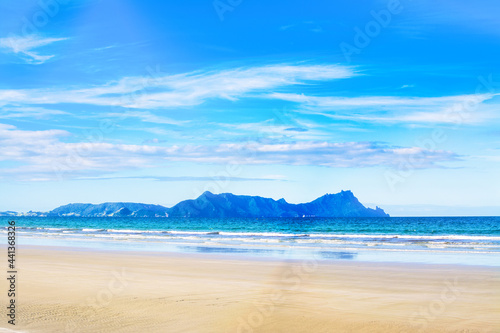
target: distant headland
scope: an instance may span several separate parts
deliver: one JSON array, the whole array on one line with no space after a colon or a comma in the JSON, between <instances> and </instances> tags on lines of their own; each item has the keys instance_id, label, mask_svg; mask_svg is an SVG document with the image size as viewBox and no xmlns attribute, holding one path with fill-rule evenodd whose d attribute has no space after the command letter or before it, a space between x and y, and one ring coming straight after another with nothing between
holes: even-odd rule
<instances>
[{"instance_id":1,"label":"distant headland","mask_svg":"<svg viewBox=\"0 0 500 333\"><path fill-rule=\"evenodd\" d=\"M214 194L208 191L201 194L197 199L183 201L170 208L159 205L120 202L114 203L90 204L75 203L61 206L49 212L38 212L18 213L10 211L6 212L0 212L0 216L80 217L176 217L211 218L239 218L280 217L390 217L381 208L371 209L361 204L351 191L342 191L336 194L327 194L307 203L291 204L282 199L277 200L256 196L235 195L230 193Z\"/></svg>"}]
</instances>

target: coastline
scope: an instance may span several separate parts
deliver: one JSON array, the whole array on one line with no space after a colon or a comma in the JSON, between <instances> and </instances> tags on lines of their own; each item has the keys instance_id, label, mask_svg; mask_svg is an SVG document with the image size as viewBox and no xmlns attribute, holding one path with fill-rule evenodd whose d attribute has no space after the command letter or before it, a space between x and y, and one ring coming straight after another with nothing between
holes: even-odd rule
<instances>
[{"instance_id":1,"label":"coastline","mask_svg":"<svg viewBox=\"0 0 500 333\"><path fill-rule=\"evenodd\" d=\"M139 241L135 239L128 240L120 239L73 238L29 237L21 234L21 246L52 246L58 248L78 248L99 251L143 252L147 253L210 254L234 255L264 258L270 258L274 260L306 260L313 257L323 260L335 260L382 263L436 264L466 265L500 267L498 259L498 251L494 252L463 251L449 250L437 248L433 249L424 248L418 249L410 249L406 247L390 248L384 248L380 246L352 246L348 243L344 246L304 247L280 243L256 244L242 242L230 244L205 242L197 239L178 242L153 240Z\"/></svg>"},{"instance_id":2,"label":"coastline","mask_svg":"<svg viewBox=\"0 0 500 333\"><path fill-rule=\"evenodd\" d=\"M367 332L494 332L500 330L500 271L498 267L401 263L386 263L316 259L294 260L248 256L239 254L142 252L22 245L18 255L19 275L19 324L15 328L27 332L135 332L139 329L148 332L345 332ZM11 328L3 322L0 327Z\"/></svg>"},{"instance_id":3,"label":"coastline","mask_svg":"<svg viewBox=\"0 0 500 333\"><path fill-rule=\"evenodd\" d=\"M274 258L275 260L292 259L306 260L319 255L323 260L336 259L361 262L388 262L471 265L500 266L500 235L498 231L500 217L486 218L392 218L389 222L384 218L358 219L220 219L92 218L19 218L16 222L18 242L21 246L28 245L42 246L51 245L88 248L98 250L157 252L233 254ZM9 220L0 218L6 225ZM0 232L6 234L6 229Z\"/></svg>"}]
</instances>

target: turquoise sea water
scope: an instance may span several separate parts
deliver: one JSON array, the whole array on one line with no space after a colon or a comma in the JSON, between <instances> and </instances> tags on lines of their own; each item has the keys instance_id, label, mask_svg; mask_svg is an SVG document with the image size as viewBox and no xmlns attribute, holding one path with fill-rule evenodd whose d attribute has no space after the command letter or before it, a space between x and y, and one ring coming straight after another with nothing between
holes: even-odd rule
<instances>
[{"instance_id":1,"label":"turquoise sea water","mask_svg":"<svg viewBox=\"0 0 500 333\"><path fill-rule=\"evenodd\" d=\"M141 218L24 217L8 218L1 217L0 221L5 228L9 220L16 220L19 244L34 245L67 246L134 251L159 251L237 254L298 259L313 256L325 259L342 260L416 262L429 263L472 264L500 266L500 217L419 217L405 218L401 217L381 218L273 218L251 219Z\"/></svg>"}]
</instances>

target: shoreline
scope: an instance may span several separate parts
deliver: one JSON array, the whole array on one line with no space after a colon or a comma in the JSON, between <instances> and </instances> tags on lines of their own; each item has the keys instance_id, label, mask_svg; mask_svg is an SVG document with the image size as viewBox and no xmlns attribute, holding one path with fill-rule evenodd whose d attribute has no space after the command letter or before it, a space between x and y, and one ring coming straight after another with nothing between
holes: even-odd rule
<instances>
[{"instance_id":1,"label":"shoreline","mask_svg":"<svg viewBox=\"0 0 500 333\"><path fill-rule=\"evenodd\" d=\"M381 263L334 260L279 260L268 258L200 253L137 252L109 250L105 251L74 247L70 248L21 245L18 253L19 277L19 324L15 328L25 332L135 332L139 330L151 332L369 332L457 332L464 330L475 332L494 332L500 330L500 271L497 267L400 263ZM0 327L11 328L3 322Z\"/></svg>"},{"instance_id":2,"label":"shoreline","mask_svg":"<svg viewBox=\"0 0 500 333\"><path fill-rule=\"evenodd\" d=\"M36 245L24 244L19 247L21 252L22 250L34 251L73 252L79 252L86 253L90 255L104 255L158 257L177 259L188 258L203 260L220 260L225 261L230 260L256 262L284 262L297 263L314 260L319 264L330 265L344 265L348 266L352 265L356 266L375 267L385 266L402 267L418 267L422 268L429 267L447 267L459 269L473 269L475 268L494 271L500 273L500 267L496 266L476 264L436 263L411 262L395 261L347 260L321 257L316 255L303 258L285 257L275 257L260 255L253 255L249 253L213 252L209 253L197 252L186 252L161 250L138 250L133 248L121 249L108 247L108 248L83 247L75 246L51 245Z\"/></svg>"},{"instance_id":3,"label":"shoreline","mask_svg":"<svg viewBox=\"0 0 500 333\"><path fill-rule=\"evenodd\" d=\"M22 218L17 223L20 244L70 246L94 248L98 250L113 249L126 251L194 253L231 253L250 256L271 257L280 260L285 258L304 259L319 255L324 259L338 259L363 262L400 262L467 265L480 265L500 267L500 235L497 228L500 218L481 219L457 218L440 218L396 219L390 223L383 219L306 219L299 222L292 219L201 219L160 221L156 219L126 218L53 218L43 223L40 218Z\"/></svg>"},{"instance_id":4,"label":"shoreline","mask_svg":"<svg viewBox=\"0 0 500 333\"><path fill-rule=\"evenodd\" d=\"M103 239L99 240L43 238L32 237L28 238L22 237L20 246L52 246L58 248L78 248L99 251L145 252L197 254L217 254L267 258L272 258L276 260L294 259L299 260L306 260L313 257L323 260L339 260L357 262L393 263L430 264L446 264L479 266L500 267L500 263L497 252L458 251L438 249L388 249L371 246L354 248L350 247L310 247L290 246L274 244L263 245L245 243L233 244L178 243L165 241L158 241L152 242L144 241L113 239Z\"/></svg>"}]
</instances>

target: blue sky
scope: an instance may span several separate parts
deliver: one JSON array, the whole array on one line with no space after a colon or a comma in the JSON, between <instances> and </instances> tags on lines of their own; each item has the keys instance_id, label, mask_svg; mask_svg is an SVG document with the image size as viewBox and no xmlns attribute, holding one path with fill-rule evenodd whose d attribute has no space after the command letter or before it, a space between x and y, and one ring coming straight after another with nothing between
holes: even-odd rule
<instances>
[{"instance_id":1,"label":"blue sky","mask_svg":"<svg viewBox=\"0 0 500 333\"><path fill-rule=\"evenodd\" d=\"M134 201L169 205L199 195L205 190L283 198L290 202L306 202L324 194L350 189L366 205L378 205L394 215L500 215L500 59L500 3L493 1L413 1L409 0L373 1L246 1L95 1L39 0L0 4L0 210L47 210L72 202Z\"/></svg>"}]
</instances>

